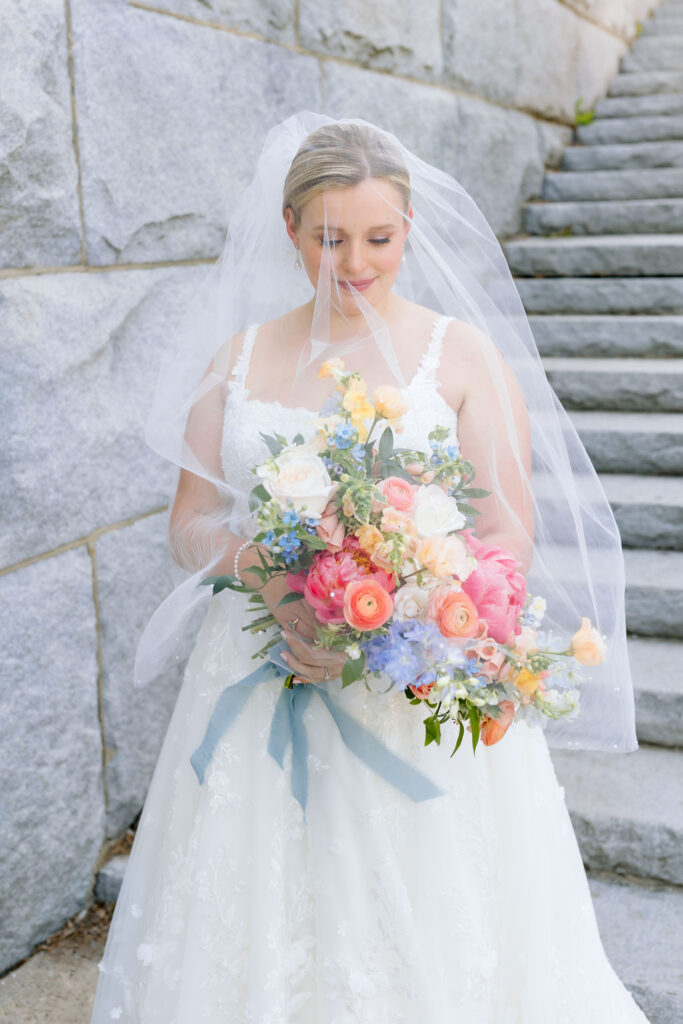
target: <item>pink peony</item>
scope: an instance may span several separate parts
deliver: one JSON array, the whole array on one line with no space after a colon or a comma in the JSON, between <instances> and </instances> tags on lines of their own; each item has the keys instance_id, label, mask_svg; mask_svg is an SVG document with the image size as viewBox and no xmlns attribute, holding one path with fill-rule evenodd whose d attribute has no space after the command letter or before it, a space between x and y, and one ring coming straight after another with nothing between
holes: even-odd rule
<instances>
[{"instance_id":1,"label":"pink peony","mask_svg":"<svg viewBox=\"0 0 683 1024\"><path fill-rule=\"evenodd\" d=\"M526 596L526 578L518 571L520 564L513 554L495 545L487 545L475 538L471 526L459 534L466 540L468 551L477 558L477 567L462 583L462 588L472 599L480 616L486 620L488 627L488 635L500 643L505 643L513 635L522 631L517 619Z\"/></svg>"},{"instance_id":2,"label":"pink peony","mask_svg":"<svg viewBox=\"0 0 683 1024\"><path fill-rule=\"evenodd\" d=\"M291 590L302 594L313 608L319 621L329 624L341 624L347 621L344 614L345 592L348 584L371 574L388 594L395 589L394 575L378 568L370 561L367 553L361 547L357 537L351 535L344 539L341 549L335 552L326 550L316 553L309 569L296 573L288 573L286 578Z\"/></svg>"}]
</instances>

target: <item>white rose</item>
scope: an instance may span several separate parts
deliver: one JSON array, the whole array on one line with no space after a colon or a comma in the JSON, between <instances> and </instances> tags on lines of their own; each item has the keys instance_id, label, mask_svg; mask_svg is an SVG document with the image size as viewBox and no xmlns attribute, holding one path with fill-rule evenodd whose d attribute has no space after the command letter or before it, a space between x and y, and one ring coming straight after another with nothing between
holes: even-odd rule
<instances>
[{"instance_id":1,"label":"white rose","mask_svg":"<svg viewBox=\"0 0 683 1024\"><path fill-rule=\"evenodd\" d=\"M407 583L400 587L393 595L394 603L394 614L401 620L418 619L426 613L429 597L428 591L421 589L416 583Z\"/></svg>"},{"instance_id":2,"label":"white rose","mask_svg":"<svg viewBox=\"0 0 683 1024\"><path fill-rule=\"evenodd\" d=\"M312 442L302 445L290 445L275 458L276 470L269 463L258 467L257 473L269 494L285 509L289 498L297 512L303 512L310 516L320 516L330 498L336 489L322 460L315 452Z\"/></svg>"},{"instance_id":3,"label":"white rose","mask_svg":"<svg viewBox=\"0 0 683 1024\"><path fill-rule=\"evenodd\" d=\"M433 535L444 536L454 531L462 529L466 523L465 516L459 511L456 500L451 496L447 495L437 484L422 485L418 490L413 513L413 518L420 537L425 537Z\"/></svg>"}]
</instances>

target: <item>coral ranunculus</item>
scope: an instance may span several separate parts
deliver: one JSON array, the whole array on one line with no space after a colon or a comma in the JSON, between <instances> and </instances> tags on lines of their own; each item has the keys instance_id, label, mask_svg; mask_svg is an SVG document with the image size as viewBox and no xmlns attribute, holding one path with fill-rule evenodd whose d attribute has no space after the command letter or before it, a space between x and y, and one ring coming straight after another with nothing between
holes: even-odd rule
<instances>
[{"instance_id":1,"label":"coral ranunculus","mask_svg":"<svg viewBox=\"0 0 683 1024\"><path fill-rule=\"evenodd\" d=\"M462 587L475 603L479 616L487 619L489 636L501 643L505 643L512 632L517 633L521 628L516 622L526 596L526 579L519 571L519 563L513 554L495 545L487 545L479 541L468 528L461 533L466 539L468 550L477 558L477 567L463 582Z\"/></svg>"},{"instance_id":2,"label":"coral ranunculus","mask_svg":"<svg viewBox=\"0 0 683 1024\"><path fill-rule=\"evenodd\" d=\"M480 736L484 744L488 746L495 744L505 735L514 718L514 702L505 700L500 703L501 716L497 719L488 717L480 726Z\"/></svg>"},{"instance_id":3,"label":"coral ranunculus","mask_svg":"<svg viewBox=\"0 0 683 1024\"><path fill-rule=\"evenodd\" d=\"M391 596L381 584L370 575L360 579L356 579L347 586L344 595L344 615L347 622L352 628L362 631L373 630L384 624L391 615L393 610L393 601Z\"/></svg>"},{"instance_id":4,"label":"coral ranunculus","mask_svg":"<svg viewBox=\"0 0 683 1024\"><path fill-rule=\"evenodd\" d=\"M395 509L402 512L409 512L414 508L417 491L417 486L402 478L394 476L384 478L378 485L377 488L384 496L387 500L388 504Z\"/></svg>"},{"instance_id":5,"label":"coral ranunculus","mask_svg":"<svg viewBox=\"0 0 683 1024\"><path fill-rule=\"evenodd\" d=\"M463 591L447 585L443 585L433 589L429 595L428 610L428 616L438 627L443 636L450 638L468 638L474 636L477 630L479 623L476 607L470 597Z\"/></svg>"}]
</instances>

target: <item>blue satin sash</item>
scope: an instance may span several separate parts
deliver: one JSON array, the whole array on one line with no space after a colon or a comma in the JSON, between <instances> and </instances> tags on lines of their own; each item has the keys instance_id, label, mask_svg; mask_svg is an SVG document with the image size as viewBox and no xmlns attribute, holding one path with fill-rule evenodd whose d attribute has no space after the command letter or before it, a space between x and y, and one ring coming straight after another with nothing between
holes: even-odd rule
<instances>
[{"instance_id":1,"label":"blue satin sash","mask_svg":"<svg viewBox=\"0 0 683 1024\"><path fill-rule=\"evenodd\" d=\"M284 757L290 739L292 744L291 792L301 805L305 823L308 788L308 742L303 719L305 710L315 693L323 701L335 722L343 740L353 753L380 776L416 802L442 795L446 792L420 771L392 752L335 701L323 684L296 684L290 688L283 686L274 710L267 750L283 769ZM220 694L210 718L202 742L189 759L201 785L212 757L222 737L244 706L255 686L263 682L291 674L291 669L279 656L288 647L283 639L270 649L263 664L234 684L229 684Z\"/></svg>"}]
</instances>

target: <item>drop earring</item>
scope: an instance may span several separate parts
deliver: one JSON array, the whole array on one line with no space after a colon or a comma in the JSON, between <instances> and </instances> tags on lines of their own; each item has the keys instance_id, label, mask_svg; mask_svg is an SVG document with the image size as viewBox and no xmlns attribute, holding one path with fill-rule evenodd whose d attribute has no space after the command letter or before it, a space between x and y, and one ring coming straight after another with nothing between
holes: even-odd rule
<instances>
[{"instance_id":1,"label":"drop earring","mask_svg":"<svg viewBox=\"0 0 683 1024\"><path fill-rule=\"evenodd\" d=\"M301 270L302 268L302 264L300 259L299 250L297 247L296 252L296 259L294 264L294 268L297 270Z\"/></svg>"},{"instance_id":2,"label":"drop earring","mask_svg":"<svg viewBox=\"0 0 683 1024\"><path fill-rule=\"evenodd\" d=\"M405 249L404 247L402 254L402 257L401 262L404 263L406 262L406 258Z\"/></svg>"}]
</instances>

